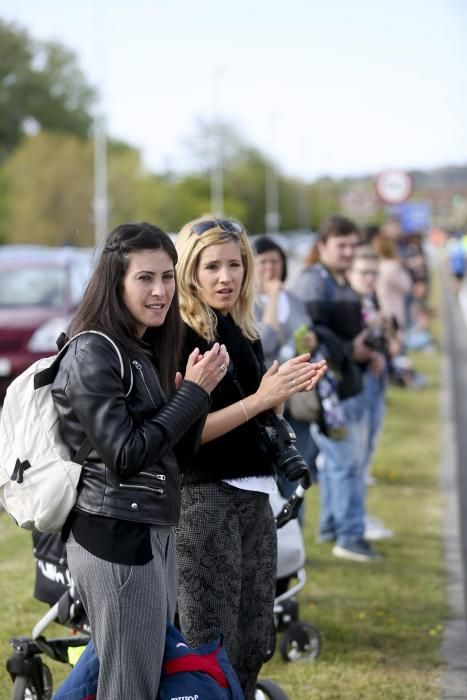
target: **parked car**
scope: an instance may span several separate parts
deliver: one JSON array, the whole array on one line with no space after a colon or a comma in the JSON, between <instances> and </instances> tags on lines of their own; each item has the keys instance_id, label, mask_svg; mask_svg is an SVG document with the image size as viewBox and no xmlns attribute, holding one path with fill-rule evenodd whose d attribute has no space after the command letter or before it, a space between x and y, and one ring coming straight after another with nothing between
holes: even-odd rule
<instances>
[{"instance_id":1,"label":"parked car","mask_svg":"<svg viewBox=\"0 0 467 700\"><path fill-rule=\"evenodd\" d=\"M57 353L56 338L67 328L71 315L82 295L91 271L93 259L93 249L61 248L51 248L39 246L2 246L0 250L0 405L4 398L8 384L36 360Z\"/></svg>"}]
</instances>

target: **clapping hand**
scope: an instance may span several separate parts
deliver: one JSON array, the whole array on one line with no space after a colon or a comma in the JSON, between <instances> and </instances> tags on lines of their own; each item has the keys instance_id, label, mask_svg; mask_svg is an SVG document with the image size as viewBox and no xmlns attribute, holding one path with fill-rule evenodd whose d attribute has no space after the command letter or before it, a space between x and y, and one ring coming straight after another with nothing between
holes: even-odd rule
<instances>
[{"instance_id":1,"label":"clapping hand","mask_svg":"<svg viewBox=\"0 0 467 700\"><path fill-rule=\"evenodd\" d=\"M203 354L200 352L199 348L195 348L189 356L187 362L184 379L198 384L206 391L210 393L224 377L229 364L229 355L225 345L216 342L211 349Z\"/></svg>"},{"instance_id":2,"label":"clapping hand","mask_svg":"<svg viewBox=\"0 0 467 700\"><path fill-rule=\"evenodd\" d=\"M280 365L275 361L263 376L260 386L256 394L263 406L263 410L277 406L299 391L311 391L327 370L327 366L325 360L315 363L309 363L310 353L305 354L295 357Z\"/></svg>"}]
</instances>

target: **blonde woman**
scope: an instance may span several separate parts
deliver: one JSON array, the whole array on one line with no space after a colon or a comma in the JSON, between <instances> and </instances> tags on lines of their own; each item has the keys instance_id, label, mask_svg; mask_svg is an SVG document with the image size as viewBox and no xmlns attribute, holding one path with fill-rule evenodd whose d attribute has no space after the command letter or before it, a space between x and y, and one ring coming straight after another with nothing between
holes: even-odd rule
<instances>
[{"instance_id":1,"label":"blonde woman","mask_svg":"<svg viewBox=\"0 0 467 700\"><path fill-rule=\"evenodd\" d=\"M216 341L225 344L230 356L230 368L218 368L225 376L211 395L212 401L201 438L201 446L195 457L183 465L182 514L177 534L177 561L179 581L178 604L182 631L191 645L199 645L223 633L226 647L247 700L254 700L256 680L267 652L272 648L273 608L276 573L276 532L268 495L276 489L273 460L262 447L257 419L270 410L278 411L284 401L295 392L312 389L325 370L324 363L311 365L308 354L291 359L280 366L276 362L265 372L263 353L253 312L255 263L246 231L239 221L207 217L185 224L177 239L179 293L181 314L185 324L184 359L197 347L204 354Z\"/></svg>"}]
</instances>

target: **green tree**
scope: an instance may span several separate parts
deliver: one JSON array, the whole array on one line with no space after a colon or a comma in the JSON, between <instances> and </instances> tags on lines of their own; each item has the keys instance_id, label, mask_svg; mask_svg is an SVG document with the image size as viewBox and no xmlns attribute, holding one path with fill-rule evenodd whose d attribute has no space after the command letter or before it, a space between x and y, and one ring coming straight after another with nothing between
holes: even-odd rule
<instances>
[{"instance_id":1,"label":"green tree","mask_svg":"<svg viewBox=\"0 0 467 700\"><path fill-rule=\"evenodd\" d=\"M6 162L4 168L8 182L7 199L7 240L11 243L33 243L55 245L70 243L78 245L89 245L93 243L92 205L93 189L93 143L71 136L44 132L32 137L26 137Z\"/></svg>"},{"instance_id":2,"label":"green tree","mask_svg":"<svg viewBox=\"0 0 467 700\"><path fill-rule=\"evenodd\" d=\"M236 159L230 163L230 167L225 174L225 191L238 203L229 213L241 219L251 234L264 232L265 228L266 198L266 175L268 163L265 157L255 148L245 146L237 155Z\"/></svg>"},{"instance_id":3,"label":"green tree","mask_svg":"<svg viewBox=\"0 0 467 700\"><path fill-rule=\"evenodd\" d=\"M34 243L56 245L67 243L81 246L94 244L94 143L68 135L43 132L35 136L26 137L6 162L4 168L7 181L7 194L6 239L11 243ZM109 228L128 220L146 219L153 220L154 203L162 198L153 177L145 174L142 168L139 152L127 145L110 141L108 147Z\"/></svg>"},{"instance_id":4,"label":"green tree","mask_svg":"<svg viewBox=\"0 0 467 700\"><path fill-rule=\"evenodd\" d=\"M264 231L266 170L269 163L257 148L251 147L234 127L222 121L209 122L200 120L196 126L195 131L188 144L191 153L207 187L206 198L210 209L210 175L211 167L217 164L221 164L223 179L224 212L240 219L251 233ZM206 213L202 209L200 213Z\"/></svg>"},{"instance_id":5,"label":"green tree","mask_svg":"<svg viewBox=\"0 0 467 700\"><path fill-rule=\"evenodd\" d=\"M7 222L8 214L8 180L4 169L0 167L0 245L6 243L8 238L8 226Z\"/></svg>"},{"instance_id":6,"label":"green tree","mask_svg":"<svg viewBox=\"0 0 467 700\"><path fill-rule=\"evenodd\" d=\"M281 176L279 179L279 206L281 218L281 229L287 231L298 229L308 229L310 225L307 197L305 186L301 180L289 177Z\"/></svg>"},{"instance_id":7,"label":"green tree","mask_svg":"<svg viewBox=\"0 0 467 700\"><path fill-rule=\"evenodd\" d=\"M39 130L45 130L70 133L82 137L88 135L92 121L90 112L95 96L94 90L88 85L77 63L75 54L58 43L35 41L23 30L14 25L0 20L0 163L17 146L25 134Z\"/></svg>"},{"instance_id":8,"label":"green tree","mask_svg":"<svg viewBox=\"0 0 467 700\"><path fill-rule=\"evenodd\" d=\"M340 213L339 188L338 183L329 177L323 177L308 185L308 203L312 230L317 230L323 218L330 215Z\"/></svg>"}]
</instances>

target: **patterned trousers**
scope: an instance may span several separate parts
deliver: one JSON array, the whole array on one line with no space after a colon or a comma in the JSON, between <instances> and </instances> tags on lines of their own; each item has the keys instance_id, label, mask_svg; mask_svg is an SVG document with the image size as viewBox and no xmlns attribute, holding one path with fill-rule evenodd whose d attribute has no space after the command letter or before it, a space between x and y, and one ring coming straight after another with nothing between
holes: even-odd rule
<instances>
[{"instance_id":1,"label":"patterned trousers","mask_svg":"<svg viewBox=\"0 0 467 700\"><path fill-rule=\"evenodd\" d=\"M178 601L180 621L182 632L190 645L197 646L224 634L224 646L236 672L246 700L254 700L256 680L265 657L273 642L274 627L273 612L277 565L277 535L268 495L258 492L242 490L220 481L212 483L184 486L182 490L181 518L176 537L179 587Z\"/></svg>"}]
</instances>

